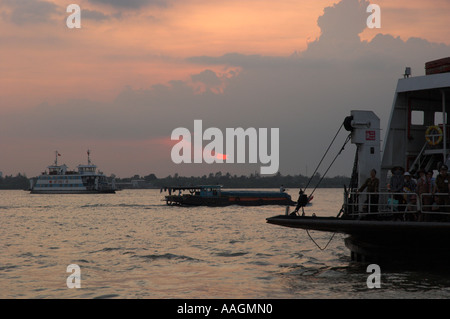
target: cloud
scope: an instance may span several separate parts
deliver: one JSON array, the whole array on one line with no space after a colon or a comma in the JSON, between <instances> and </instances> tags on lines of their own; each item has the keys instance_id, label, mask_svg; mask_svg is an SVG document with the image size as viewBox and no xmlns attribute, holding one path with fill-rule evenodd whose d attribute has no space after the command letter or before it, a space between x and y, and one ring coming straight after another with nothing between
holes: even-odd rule
<instances>
[{"instance_id":1,"label":"cloud","mask_svg":"<svg viewBox=\"0 0 450 319\"><path fill-rule=\"evenodd\" d=\"M370 3L369 1L349 0L345 0L324 9L324 14L318 18L317 23L321 30L320 40L335 41L344 44L348 44L348 42L358 42L359 40L357 35L363 31L367 27L366 24L367 17L366 10Z\"/></svg>"},{"instance_id":2,"label":"cloud","mask_svg":"<svg viewBox=\"0 0 450 319\"><path fill-rule=\"evenodd\" d=\"M84 19L88 19L98 21L102 21L109 20L111 17L99 11L95 10L83 9L82 12L82 18Z\"/></svg>"},{"instance_id":3,"label":"cloud","mask_svg":"<svg viewBox=\"0 0 450 319\"><path fill-rule=\"evenodd\" d=\"M3 135L21 137L33 136L48 139L56 137L62 140L103 140L111 143L115 140L144 140L168 137L175 128L185 127L192 131L194 119L202 119L204 128L217 127L223 130L228 127L280 128L280 169L282 173L305 174L306 167L312 172L345 117L354 109L372 110L381 118L384 128L387 123L397 80L403 73L405 66L412 67L413 75L424 75L424 62L449 55L450 49L448 45L432 43L424 39L412 38L405 40L389 34L378 34L370 41L360 41L359 34L365 29L361 22L366 20L368 15L363 9L367 1L343 0L337 4L326 8L318 20L321 31L320 36L308 45L305 51L286 56L247 55L240 53L227 53L220 56L197 56L186 59L189 64L204 65L204 70L184 80L175 80L144 89L124 88L113 102L96 102L88 100L75 100L49 105L43 103L25 116L21 113L2 116L0 126ZM329 174L350 174L354 156L352 147L348 147ZM193 83L202 83L209 88L224 84L222 90L204 90L199 94ZM224 171L233 171L229 165L218 168ZM168 147L166 163L170 165L170 151ZM239 72L227 71L237 67ZM342 146L338 138L338 149ZM152 159L148 157L150 167Z\"/></svg>"},{"instance_id":4,"label":"cloud","mask_svg":"<svg viewBox=\"0 0 450 319\"><path fill-rule=\"evenodd\" d=\"M168 3L168 0L125 0L127 1L121 0L89 0L91 3L96 4L104 4L109 5L113 7L124 9L139 9L146 6L153 6L166 7Z\"/></svg>"},{"instance_id":5,"label":"cloud","mask_svg":"<svg viewBox=\"0 0 450 319\"><path fill-rule=\"evenodd\" d=\"M1 14L2 16L11 22L17 25L28 25L35 24L46 23L50 22L54 20L54 15L62 10L58 6L51 2L39 0L1 0L0 4L9 9L9 12Z\"/></svg>"},{"instance_id":6,"label":"cloud","mask_svg":"<svg viewBox=\"0 0 450 319\"><path fill-rule=\"evenodd\" d=\"M288 59L285 57L280 57L264 56L256 54L250 55L243 54L234 52L235 53L227 53L223 55L218 57L208 56L198 56L190 57L186 59L187 62L205 65L221 65L240 66L248 68L259 67L263 65L277 65L291 63L293 59Z\"/></svg>"},{"instance_id":7,"label":"cloud","mask_svg":"<svg viewBox=\"0 0 450 319\"><path fill-rule=\"evenodd\" d=\"M214 71L207 69L197 74L190 75L191 81L196 88L198 89L197 92L201 92L210 91L214 93L223 93L230 81L239 74L239 70L235 68L236 69L229 69L224 72L219 74Z\"/></svg>"},{"instance_id":8,"label":"cloud","mask_svg":"<svg viewBox=\"0 0 450 319\"><path fill-rule=\"evenodd\" d=\"M219 77L218 77L214 71L207 69L198 74L191 75L191 80L201 82L207 85L214 86L220 85L222 82Z\"/></svg>"}]
</instances>

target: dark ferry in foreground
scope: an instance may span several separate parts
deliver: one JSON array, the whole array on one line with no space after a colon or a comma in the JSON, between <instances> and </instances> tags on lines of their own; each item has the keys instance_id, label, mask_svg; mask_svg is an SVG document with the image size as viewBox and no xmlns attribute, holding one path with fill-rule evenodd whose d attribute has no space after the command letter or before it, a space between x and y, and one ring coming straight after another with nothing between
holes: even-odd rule
<instances>
[{"instance_id":1,"label":"dark ferry in foreground","mask_svg":"<svg viewBox=\"0 0 450 319\"><path fill-rule=\"evenodd\" d=\"M30 192L33 194L86 194L109 193L115 193L116 190L114 178L110 183L107 177L101 172L97 170L97 166L91 163L90 152L88 149L87 153L88 157L88 161L87 165L78 165L78 170L76 171L69 170L65 164L61 165L58 165L58 157L61 156L56 150L55 155L55 160L54 164L47 167L49 171L46 171L37 177L30 179Z\"/></svg>"},{"instance_id":2,"label":"dark ferry in foreground","mask_svg":"<svg viewBox=\"0 0 450 319\"><path fill-rule=\"evenodd\" d=\"M450 58L426 63L426 76L410 77L410 69L406 68L405 77L398 81L382 153L380 145L380 120L372 111L354 111L344 120L343 127L350 132L348 138L357 148L350 186L344 190L344 203L336 217L326 217L306 216L300 198L296 209L293 213L267 218L268 223L287 227L346 234L345 245L350 249L353 260L362 261L385 260L414 260L428 263L432 261L450 261L450 176L447 172L450 162L450 127L448 123L450 104ZM369 175L372 170L379 173L379 188L364 192L362 186L373 177ZM410 188L415 183L410 181L411 175L416 181L416 190ZM303 213L299 214L300 207Z\"/></svg>"},{"instance_id":3,"label":"dark ferry in foreground","mask_svg":"<svg viewBox=\"0 0 450 319\"><path fill-rule=\"evenodd\" d=\"M239 190L230 190L224 191L220 185L211 186L205 185L204 186L182 187L165 187L164 190L169 192L169 195L165 196L165 200L168 205L193 206L227 206L232 205L251 206L272 205L295 206L296 202L292 200L290 195L286 193L281 188L279 192L275 191L261 191Z\"/></svg>"}]
</instances>

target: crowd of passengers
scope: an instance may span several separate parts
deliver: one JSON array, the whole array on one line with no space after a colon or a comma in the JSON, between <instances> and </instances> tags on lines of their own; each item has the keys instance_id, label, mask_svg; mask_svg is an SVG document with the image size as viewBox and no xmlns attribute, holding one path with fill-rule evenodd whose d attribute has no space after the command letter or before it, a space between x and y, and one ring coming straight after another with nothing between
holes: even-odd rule
<instances>
[{"instance_id":1,"label":"crowd of passengers","mask_svg":"<svg viewBox=\"0 0 450 319\"><path fill-rule=\"evenodd\" d=\"M419 170L415 176L412 175L401 167L394 167L392 170L392 175L387 186L389 192L394 193L388 199L388 204L389 210L396 212L410 212L410 214L403 214L402 218L406 220L426 221L435 220L450 220L450 215L438 214L421 214L420 211L433 213L442 212L446 212L450 213L450 178L447 165L441 165L439 169L439 175L434 179L432 171ZM379 194L379 180L376 176L376 171L373 169L370 176L358 190L358 192L363 192L364 190L368 193L364 208L364 212L378 212L378 208ZM418 198L422 199L419 205Z\"/></svg>"}]
</instances>

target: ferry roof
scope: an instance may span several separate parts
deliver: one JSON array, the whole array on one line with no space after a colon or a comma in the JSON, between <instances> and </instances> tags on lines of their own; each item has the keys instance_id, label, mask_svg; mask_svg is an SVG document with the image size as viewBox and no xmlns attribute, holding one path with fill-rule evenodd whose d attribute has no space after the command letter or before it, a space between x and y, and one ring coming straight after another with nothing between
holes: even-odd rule
<instances>
[{"instance_id":1,"label":"ferry roof","mask_svg":"<svg viewBox=\"0 0 450 319\"><path fill-rule=\"evenodd\" d=\"M224 186L220 185L200 185L196 186L192 186L170 187L162 187L163 189L180 190L193 190L210 188L215 189L221 188Z\"/></svg>"},{"instance_id":2,"label":"ferry roof","mask_svg":"<svg viewBox=\"0 0 450 319\"><path fill-rule=\"evenodd\" d=\"M424 90L435 89L446 88L450 87L450 73L443 73L441 74L437 74L420 76L407 78L403 79L399 79L397 86L397 93L406 92Z\"/></svg>"},{"instance_id":3,"label":"ferry roof","mask_svg":"<svg viewBox=\"0 0 450 319\"><path fill-rule=\"evenodd\" d=\"M47 166L47 168L56 169L64 168L68 168L66 164L61 164L63 165L53 165Z\"/></svg>"}]
</instances>

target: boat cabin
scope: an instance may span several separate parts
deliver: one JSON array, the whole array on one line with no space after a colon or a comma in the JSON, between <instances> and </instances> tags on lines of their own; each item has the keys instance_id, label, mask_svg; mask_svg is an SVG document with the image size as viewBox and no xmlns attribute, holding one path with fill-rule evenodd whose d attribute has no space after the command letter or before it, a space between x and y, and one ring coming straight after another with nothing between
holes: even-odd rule
<instances>
[{"instance_id":1,"label":"boat cabin","mask_svg":"<svg viewBox=\"0 0 450 319\"><path fill-rule=\"evenodd\" d=\"M48 174L51 175L65 175L67 171L68 167L64 164L62 165L51 165L47 167L48 169Z\"/></svg>"},{"instance_id":2,"label":"boat cabin","mask_svg":"<svg viewBox=\"0 0 450 319\"><path fill-rule=\"evenodd\" d=\"M450 129L448 115L450 111L450 58L426 63L426 76L411 77L409 72L405 72L404 78L398 80L382 151L380 147L381 142L379 120L373 112L367 111L353 111L347 122L346 128L352 132L352 143L357 144L357 154L355 160L353 180L358 181L352 184L350 194L346 203L346 208L351 207L350 211L357 211L359 215L364 212L401 212L406 211L426 213L433 210L433 214L444 213L450 217L450 201L444 200L448 195L448 189L445 194L434 193L432 186L425 192L419 193L406 187L399 189L394 189L392 182L392 177L400 172L402 176L409 184L409 179L413 180L413 184L419 181L419 172L429 173L435 179L438 175L443 165L450 166ZM372 169L376 170L379 181L379 189L376 197L366 192L356 192L367 180Z\"/></svg>"},{"instance_id":3,"label":"boat cabin","mask_svg":"<svg viewBox=\"0 0 450 319\"><path fill-rule=\"evenodd\" d=\"M96 174L97 165L78 165L78 173L81 175L91 175Z\"/></svg>"},{"instance_id":4,"label":"boat cabin","mask_svg":"<svg viewBox=\"0 0 450 319\"><path fill-rule=\"evenodd\" d=\"M392 110L384 148L382 164L383 177L396 166L404 167L406 171L415 174L419 169L430 170L438 170L438 164L449 164L450 144L448 118L448 113L450 109L450 73L444 73L403 79L399 80Z\"/></svg>"},{"instance_id":5,"label":"boat cabin","mask_svg":"<svg viewBox=\"0 0 450 319\"><path fill-rule=\"evenodd\" d=\"M196 191L195 195L198 195L204 197L219 197L221 194L221 190L222 186L216 185L214 186L200 186L198 191Z\"/></svg>"}]
</instances>

